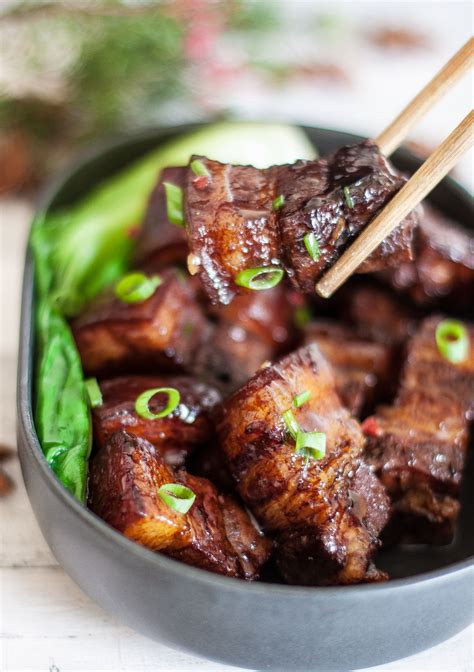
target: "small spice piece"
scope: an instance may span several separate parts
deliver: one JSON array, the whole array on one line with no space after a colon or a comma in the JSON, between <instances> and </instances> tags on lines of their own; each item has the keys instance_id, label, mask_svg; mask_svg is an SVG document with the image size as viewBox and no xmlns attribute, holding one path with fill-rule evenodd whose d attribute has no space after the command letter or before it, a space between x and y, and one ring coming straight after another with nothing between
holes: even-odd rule
<instances>
[{"instance_id":1,"label":"small spice piece","mask_svg":"<svg viewBox=\"0 0 474 672\"><path fill-rule=\"evenodd\" d=\"M194 254L195 253L190 253L187 257L187 266L188 270L191 275L196 275L199 271L199 266L200 268L201 262L200 257Z\"/></svg>"},{"instance_id":2,"label":"small spice piece","mask_svg":"<svg viewBox=\"0 0 474 672\"><path fill-rule=\"evenodd\" d=\"M11 447L4 444L0 444L0 461L11 459L16 453L16 451L12 448Z\"/></svg>"},{"instance_id":3,"label":"small spice piece","mask_svg":"<svg viewBox=\"0 0 474 672\"><path fill-rule=\"evenodd\" d=\"M381 435L381 430L375 417L372 416L367 418L362 422L361 427L363 433L367 436L377 437Z\"/></svg>"},{"instance_id":4,"label":"small spice piece","mask_svg":"<svg viewBox=\"0 0 474 672\"><path fill-rule=\"evenodd\" d=\"M192 182L195 187L199 190L203 190L209 185L210 181L209 177L205 176L201 176L194 178Z\"/></svg>"},{"instance_id":5,"label":"small spice piece","mask_svg":"<svg viewBox=\"0 0 474 672\"><path fill-rule=\"evenodd\" d=\"M11 478L0 468L0 497L4 497L10 494L14 488L14 484Z\"/></svg>"}]
</instances>

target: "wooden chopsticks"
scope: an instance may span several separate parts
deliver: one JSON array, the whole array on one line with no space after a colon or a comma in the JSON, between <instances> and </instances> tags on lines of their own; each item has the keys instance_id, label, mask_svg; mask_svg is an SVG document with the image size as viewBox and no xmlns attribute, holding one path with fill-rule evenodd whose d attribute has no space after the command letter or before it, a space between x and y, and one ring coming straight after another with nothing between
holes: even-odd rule
<instances>
[{"instance_id":1,"label":"wooden chopsticks","mask_svg":"<svg viewBox=\"0 0 474 672\"><path fill-rule=\"evenodd\" d=\"M319 295L328 299L334 292L358 267L391 232L425 197L452 168L463 154L473 145L474 137L474 111L471 111L441 145L436 149L411 178L384 208L316 285L316 290Z\"/></svg>"},{"instance_id":2,"label":"wooden chopsticks","mask_svg":"<svg viewBox=\"0 0 474 672\"><path fill-rule=\"evenodd\" d=\"M472 110L446 139L437 148L410 179L358 237L316 285L316 293L325 298L329 298L392 231L426 196L446 175L450 171L460 158L474 144L474 114ZM390 154L402 141L413 125L432 106L473 63L474 38L471 38L389 126L376 140L383 154Z\"/></svg>"},{"instance_id":3,"label":"wooden chopsticks","mask_svg":"<svg viewBox=\"0 0 474 672\"><path fill-rule=\"evenodd\" d=\"M407 136L410 130L455 83L465 73L474 65L474 38L471 37L464 45L444 66L435 76L412 100L404 109L375 140L382 153L386 156L390 156L394 152Z\"/></svg>"}]
</instances>

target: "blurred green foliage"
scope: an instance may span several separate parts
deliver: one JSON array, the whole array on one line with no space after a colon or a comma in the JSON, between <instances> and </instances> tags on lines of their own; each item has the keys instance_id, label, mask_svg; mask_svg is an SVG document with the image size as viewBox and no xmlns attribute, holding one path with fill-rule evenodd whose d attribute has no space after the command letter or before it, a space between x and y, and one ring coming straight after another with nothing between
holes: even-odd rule
<instances>
[{"instance_id":1,"label":"blurred green foliage","mask_svg":"<svg viewBox=\"0 0 474 672\"><path fill-rule=\"evenodd\" d=\"M122 126L130 126L130 120L136 121L141 109L159 105L182 92L181 74L184 64L182 44L184 26L174 18L157 11L145 16L123 17L108 16L96 18L88 31L84 32L78 57L70 76L71 102L74 108L81 110L83 127L92 134Z\"/></svg>"},{"instance_id":2,"label":"blurred green foliage","mask_svg":"<svg viewBox=\"0 0 474 672\"><path fill-rule=\"evenodd\" d=\"M47 2L35 1L15 3L7 12L0 13L0 18L19 21L22 39L28 46L31 71L38 79L42 75L37 52L45 48L45 36L71 47L72 61L65 68L62 101L64 109L61 116L59 107L51 117L44 113L50 103L30 97L22 98L0 97L0 122L5 128L14 125L27 129L29 133L40 138L51 133L53 127L66 118L67 124L62 123L59 130L71 138L89 138L107 132L150 124L159 118L161 107L174 100L191 106L200 82L185 76L196 57L196 46L192 56L186 48L186 42L195 30L208 33L212 53L204 56L203 61L219 59L212 51L221 34L235 33L245 36L247 32L271 30L278 24L276 5L264 0L232 0L228 2L195 3L191 0L176 0L172 2L113 0Z\"/></svg>"}]
</instances>

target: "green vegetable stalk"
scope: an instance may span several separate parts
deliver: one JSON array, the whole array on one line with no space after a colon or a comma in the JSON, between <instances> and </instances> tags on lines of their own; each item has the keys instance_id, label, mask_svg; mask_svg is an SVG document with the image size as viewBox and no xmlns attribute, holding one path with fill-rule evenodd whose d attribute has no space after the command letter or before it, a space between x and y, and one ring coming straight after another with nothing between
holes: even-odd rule
<instances>
[{"instance_id":1,"label":"green vegetable stalk","mask_svg":"<svg viewBox=\"0 0 474 672\"><path fill-rule=\"evenodd\" d=\"M63 317L46 302L41 303L38 311L37 326L39 336L44 341L41 353L36 382L36 409L35 416L37 433L46 459L60 480L80 501L84 501L86 496L87 466L91 445L91 429L90 414L80 359L70 329Z\"/></svg>"},{"instance_id":2,"label":"green vegetable stalk","mask_svg":"<svg viewBox=\"0 0 474 672\"><path fill-rule=\"evenodd\" d=\"M38 356L35 391L36 399L35 418L38 437L46 459L60 480L80 501L84 502L86 497L87 467L92 437L90 416L81 362L71 331L65 319L51 302L50 293L54 275L50 260L53 236L44 216L38 216L33 225L31 239L35 260L37 299L36 326Z\"/></svg>"},{"instance_id":3,"label":"green vegetable stalk","mask_svg":"<svg viewBox=\"0 0 474 672\"><path fill-rule=\"evenodd\" d=\"M67 211L50 213L37 217L33 225L30 243L35 257L37 301L37 325L36 426L39 439L46 458L62 483L83 503L86 497L88 457L91 445L91 420L80 357L65 318L78 314L99 291L120 277L127 267L132 245L127 229L141 223L149 194L160 170L166 166L187 164L191 154L203 154L218 160L235 163L251 163L261 167L314 156L314 149L302 131L289 126L240 123L219 123L170 141L124 171L95 188L91 193Z\"/></svg>"}]
</instances>

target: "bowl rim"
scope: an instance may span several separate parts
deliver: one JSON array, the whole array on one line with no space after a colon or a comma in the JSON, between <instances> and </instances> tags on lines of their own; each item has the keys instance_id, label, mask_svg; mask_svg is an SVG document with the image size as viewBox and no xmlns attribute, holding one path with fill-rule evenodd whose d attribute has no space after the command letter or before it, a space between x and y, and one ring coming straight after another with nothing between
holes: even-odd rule
<instances>
[{"instance_id":1,"label":"bowl rim","mask_svg":"<svg viewBox=\"0 0 474 672\"><path fill-rule=\"evenodd\" d=\"M260 581L249 581L221 575L189 565L159 553L154 552L130 540L109 525L79 501L63 486L50 467L43 454L36 431L33 418L32 385L34 373L34 271L34 259L28 242L25 260L21 301L21 309L17 389L17 416L20 430L43 479L63 505L71 509L80 521L113 545L117 545L124 553L129 553L158 570L166 571L180 577L216 587L258 596L271 596L300 597L304 594L307 599L316 599L322 594L327 596L358 595L371 592L388 591L445 579L470 569L474 563L474 556L451 563L445 566L408 577L391 579L387 582L359 584L340 586L308 586L277 584ZM41 196L32 219L32 223L38 213L47 210L59 189L82 168L105 152L142 141L163 139L181 132L207 125L213 122L198 122L194 123L152 128L106 140L80 153L58 177L50 182ZM329 132L360 140L361 136L340 130L297 124L292 124L304 130ZM449 176L444 181L453 192L466 201L470 198L469 191ZM408 158L417 159L416 155L407 148L402 148L401 153Z\"/></svg>"}]
</instances>

